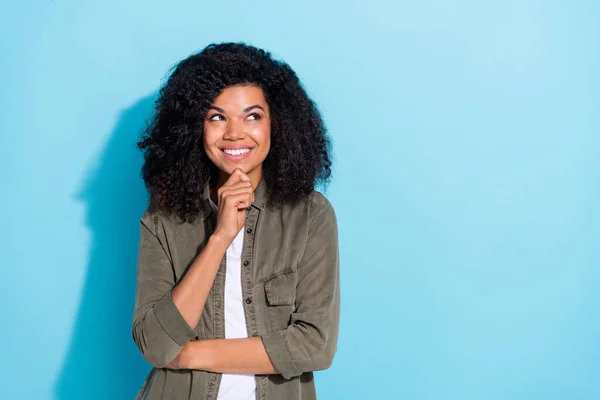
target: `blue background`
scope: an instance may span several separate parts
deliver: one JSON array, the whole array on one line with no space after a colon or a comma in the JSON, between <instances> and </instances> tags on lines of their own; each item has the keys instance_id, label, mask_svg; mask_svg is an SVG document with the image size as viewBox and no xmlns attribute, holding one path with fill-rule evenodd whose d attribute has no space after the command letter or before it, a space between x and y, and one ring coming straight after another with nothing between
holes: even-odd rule
<instances>
[{"instance_id":1,"label":"blue background","mask_svg":"<svg viewBox=\"0 0 600 400\"><path fill-rule=\"evenodd\" d=\"M134 145L162 82L174 63L212 42L242 40L269 50L290 63L320 106L335 144L335 178L327 193L338 214L342 263L342 322L338 353L331 369L316 375L321 399L600 399L600 166L600 6L595 1L468 1L256 2L20 0L0 4L0 132L2 234L0 251L2 308L0 338L2 351L0 399L133 399L149 368L138 354L130 335L139 222L147 198L138 172L142 161Z\"/></svg>"}]
</instances>

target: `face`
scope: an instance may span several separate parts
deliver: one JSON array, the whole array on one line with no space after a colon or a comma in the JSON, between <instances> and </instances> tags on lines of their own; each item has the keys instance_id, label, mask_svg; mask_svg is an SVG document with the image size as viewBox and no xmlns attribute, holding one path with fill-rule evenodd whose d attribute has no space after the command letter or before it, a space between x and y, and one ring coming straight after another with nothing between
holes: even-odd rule
<instances>
[{"instance_id":1,"label":"face","mask_svg":"<svg viewBox=\"0 0 600 400\"><path fill-rule=\"evenodd\" d=\"M270 149L270 133L271 124L269 108L261 88L249 85L226 87L215 100L208 111L203 124L204 134L204 149L209 158L219 169L223 175L229 176L235 169L240 168L251 177L253 182L258 182L262 176L262 164Z\"/></svg>"}]
</instances>

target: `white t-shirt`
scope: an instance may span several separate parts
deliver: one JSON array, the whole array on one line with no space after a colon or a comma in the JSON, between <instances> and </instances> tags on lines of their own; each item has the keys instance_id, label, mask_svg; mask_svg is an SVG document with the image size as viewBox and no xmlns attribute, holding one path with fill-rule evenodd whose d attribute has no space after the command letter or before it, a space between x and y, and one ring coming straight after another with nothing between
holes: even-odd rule
<instances>
[{"instance_id":1,"label":"white t-shirt","mask_svg":"<svg viewBox=\"0 0 600 400\"><path fill-rule=\"evenodd\" d=\"M244 235L244 228L242 228L227 250L226 255L226 273L224 297L225 339L238 338L247 338L247 330L244 311L242 294L241 273L241 258ZM223 373L218 395L218 400L256 400L256 389L255 376L252 374L227 374ZM217 206L210 199L210 203L214 210L217 211Z\"/></svg>"}]
</instances>

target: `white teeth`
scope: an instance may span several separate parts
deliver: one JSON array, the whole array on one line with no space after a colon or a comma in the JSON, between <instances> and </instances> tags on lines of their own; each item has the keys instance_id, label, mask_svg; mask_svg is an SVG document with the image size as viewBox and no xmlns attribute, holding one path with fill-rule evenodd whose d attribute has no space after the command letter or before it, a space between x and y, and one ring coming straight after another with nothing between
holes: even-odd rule
<instances>
[{"instance_id":1,"label":"white teeth","mask_svg":"<svg viewBox=\"0 0 600 400\"><path fill-rule=\"evenodd\" d=\"M226 149L223 150L226 154L233 155L235 156L245 154L249 152L251 150L248 148L244 149L238 149L234 150Z\"/></svg>"}]
</instances>

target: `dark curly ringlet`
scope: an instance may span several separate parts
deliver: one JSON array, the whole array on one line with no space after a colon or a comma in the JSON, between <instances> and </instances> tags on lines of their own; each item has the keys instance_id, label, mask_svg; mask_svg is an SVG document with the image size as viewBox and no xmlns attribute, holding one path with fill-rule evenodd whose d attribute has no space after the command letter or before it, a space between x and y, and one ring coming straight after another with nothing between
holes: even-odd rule
<instances>
[{"instance_id":1,"label":"dark curly ringlet","mask_svg":"<svg viewBox=\"0 0 600 400\"><path fill-rule=\"evenodd\" d=\"M137 146L145 152L142 176L150 196L149 210L178 215L183 220L190 222L197 218L202 207L202 193L208 181L215 182L219 171L205 153L203 142L203 122L210 106L226 87L243 84L256 85L262 89L270 109L271 119L271 148L263 164L263 178L267 182L267 207L296 204L312 192L318 183L327 184L331 175L330 140L321 116L315 104L309 97L295 73L286 62L273 59L270 53L243 43L210 44L200 52L185 59L176 65L166 83L160 90L152 119Z\"/></svg>"}]
</instances>

